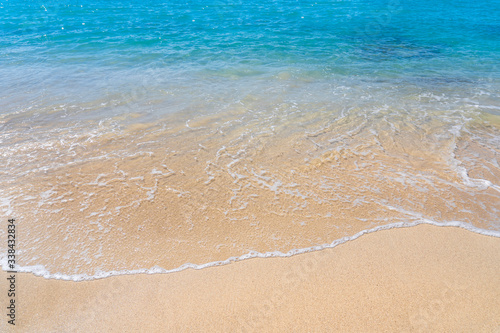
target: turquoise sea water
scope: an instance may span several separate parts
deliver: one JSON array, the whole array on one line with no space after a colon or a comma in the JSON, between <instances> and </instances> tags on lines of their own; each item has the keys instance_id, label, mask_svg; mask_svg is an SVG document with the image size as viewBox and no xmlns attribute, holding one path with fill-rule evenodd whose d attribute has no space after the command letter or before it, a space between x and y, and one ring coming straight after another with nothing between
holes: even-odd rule
<instances>
[{"instance_id":1,"label":"turquoise sea water","mask_svg":"<svg viewBox=\"0 0 500 333\"><path fill-rule=\"evenodd\" d=\"M4 214L26 221L21 265L32 271L93 276L100 272L146 269L156 266L169 270L188 262L200 264L256 252L283 251L322 245L367 229L394 223L460 223L490 230L500 230L500 135L500 1L408 1L404 0L302 1L11 1L0 0L0 206Z\"/></svg>"},{"instance_id":2,"label":"turquoise sea water","mask_svg":"<svg viewBox=\"0 0 500 333\"><path fill-rule=\"evenodd\" d=\"M148 94L159 94L163 91L179 89L184 85L194 85L198 94L217 94L218 84L224 88L230 78L244 78L252 84L286 70L299 79L312 80L330 80L355 77L398 84L451 86L459 84L498 82L500 42L499 1L379 1L187 1L71 1L62 3L53 1L4 1L1 5L0 36L1 64L0 68L3 114L31 106L71 101L83 103L99 98L112 99L112 95L146 88Z\"/></svg>"}]
</instances>

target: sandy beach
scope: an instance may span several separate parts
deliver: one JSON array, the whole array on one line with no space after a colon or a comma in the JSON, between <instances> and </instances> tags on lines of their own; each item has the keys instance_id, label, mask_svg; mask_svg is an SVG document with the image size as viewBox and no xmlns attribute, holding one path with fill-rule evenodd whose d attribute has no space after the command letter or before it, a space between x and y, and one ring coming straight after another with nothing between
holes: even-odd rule
<instances>
[{"instance_id":1,"label":"sandy beach","mask_svg":"<svg viewBox=\"0 0 500 333\"><path fill-rule=\"evenodd\" d=\"M49 280L28 274L17 274L16 326L8 325L6 315L1 322L1 331L10 332L333 332L500 332L500 239L477 234L460 228L420 225L415 227L386 230L369 234L331 249L283 258L250 259L227 265L199 270L190 270L169 274L120 276L85 282ZM2 272L1 288L7 291L6 272ZM2 304L7 304L6 292L2 292Z\"/></svg>"},{"instance_id":2,"label":"sandy beach","mask_svg":"<svg viewBox=\"0 0 500 333\"><path fill-rule=\"evenodd\" d=\"M499 1L235 1L125 1L85 0L69 2L3 1L0 5L0 194L0 308L0 332L24 332L489 332L500 333L500 54Z\"/></svg>"}]
</instances>

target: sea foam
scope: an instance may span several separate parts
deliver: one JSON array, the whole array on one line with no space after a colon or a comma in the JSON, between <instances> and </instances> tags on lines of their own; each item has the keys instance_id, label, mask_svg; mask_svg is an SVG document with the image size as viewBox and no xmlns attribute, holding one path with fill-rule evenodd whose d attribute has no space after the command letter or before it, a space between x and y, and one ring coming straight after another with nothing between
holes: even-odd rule
<instances>
[{"instance_id":1,"label":"sea foam","mask_svg":"<svg viewBox=\"0 0 500 333\"><path fill-rule=\"evenodd\" d=\"M440 223L424 219L418 221L402 222L383 225L361 231L351 236L346 236L329 243L321 245L298 249L293 249L284 253L279 251L267 252L263 253L252 251L240 256L234 256L222 261L216 261L203 264L198 264L186 263L174 269L168 270L158 266L147 268L130 270L110 271L100 271L94 275L80 274L74 274L74 275L50 272L42 265L36 265L16 267L15 271L19 273L30 273L34 275L48 279L64 280L71 281L90 281L115 276L141 274L165 274L179 272L188 269L193 269L198 270L216 266L226 265L236 262L254 258L290 257L296 255L332 248L356 239L364 235L384 230L388 230L396 228L405 228L414 227L418 225L425 224L441 227L458 227L478 234L500 238L500 231L482 229L466 223L455 221ZM7 258L4 254L0 259L1 266L4 271L11 271L7 265Z\"/></svg>"}]
</instances>

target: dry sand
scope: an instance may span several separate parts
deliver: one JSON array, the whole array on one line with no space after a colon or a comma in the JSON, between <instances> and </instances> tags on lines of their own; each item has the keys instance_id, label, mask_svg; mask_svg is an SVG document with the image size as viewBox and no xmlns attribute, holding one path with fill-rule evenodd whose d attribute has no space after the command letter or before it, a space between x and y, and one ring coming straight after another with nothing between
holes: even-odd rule
<instances>
[{"instance_id":1,"label":"dry sand","mask_svg":"<svg viewBox=\"0 0 500 333\"><path fill-rule=\"evenodd\" d=\"M17 308L15 329L7 324L7 317L3 314L0 326L1 332L295 332L500 332L500 239L476 234L459 228L421 225L414 227L381 231L366 235L332 249L285 258L252 259L223 266L199 270L188 270L172 274L119 276L87 282L49 280L27 274L17 274ZM0 288L3 313L7 302L6 272L2 272Z\"/></svg>"}]
</instances>

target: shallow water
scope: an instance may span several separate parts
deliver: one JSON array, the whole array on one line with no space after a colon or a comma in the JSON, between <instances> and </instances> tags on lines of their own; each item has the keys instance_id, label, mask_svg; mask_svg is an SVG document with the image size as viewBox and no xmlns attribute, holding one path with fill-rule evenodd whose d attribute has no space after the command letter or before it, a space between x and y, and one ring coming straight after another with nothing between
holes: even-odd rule
<instances>
[{"instance_id":1,"label":"shallow water","mask_svg":"<svg viewBox=\"0 0 500 333\"><path fill-rule=\"evenodd\" d=\"M499 1L470 2L340 1L332 2L286 1L269 5L261 1L242 2L146 3L90 1L72 2L68 5L40 1L28 4L8 1L1 4L0 37L0 159L0 206L5 216L16 218L18 224L19 270L75 279L157 267L158 272L175 269L187 263L199 265L254 253L284 252L324 245L369 229L418 223L456 224L495 236L500 229L500 179L499 22L493 14Z\"/></svg>"}]
</instances>

